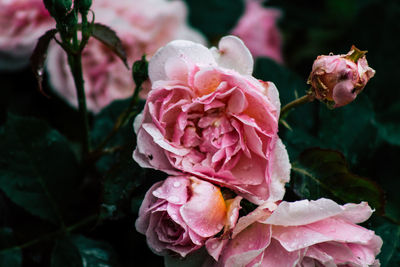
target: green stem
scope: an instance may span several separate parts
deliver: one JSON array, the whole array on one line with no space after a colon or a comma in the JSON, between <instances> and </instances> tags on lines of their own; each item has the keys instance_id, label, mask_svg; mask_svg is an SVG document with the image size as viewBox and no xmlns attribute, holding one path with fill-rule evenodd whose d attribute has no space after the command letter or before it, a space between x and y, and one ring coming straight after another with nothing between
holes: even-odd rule
<instances>
[{"instance_id":1,"label":"green stem","mask_svg":"<svg viewBox=\"0 0 400 267\"><path fill-rule=\"evenodd\" d=\"M315 98L314 94L310 93L307 93L307 94L299 98L298 98L287 104L281 109L280 118L283 119L286 117L290 110L296 107L304 104L310 102L312 102Z\"/></svg>"},{"instance_id":2,"label":"green stem","mask_svg":"<svg viewBox=\"0 0 400 267\"><path fill-rule=\"evenodd\" d=\"M88 156L90 149L90 134L89 127L88 114L86 104L86 99L84 87L84 82L83 78L81 56L81 52L68 54L68 60L75 84L78 98L79 113L81 118L83 135L82 146L82 155L84 160Z\"/></svg>"}]
</instances>

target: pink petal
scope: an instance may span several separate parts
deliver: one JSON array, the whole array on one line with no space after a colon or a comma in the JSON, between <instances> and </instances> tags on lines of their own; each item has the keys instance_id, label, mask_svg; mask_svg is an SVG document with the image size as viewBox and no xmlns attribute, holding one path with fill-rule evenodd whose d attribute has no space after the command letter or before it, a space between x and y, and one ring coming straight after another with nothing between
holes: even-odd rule
<instances>
[{"instance_id":1,"label":"pink petal","mask_svg":"<svg viewBox=\"0 0 400 267\"><path fill-rule=\"evenodd\" d=\"M244 44L242 40L235 36L226 36L221 39L218 46L218 50L216 49L213 50L214 55L219 66L237 71L238 72L245 75L251 75L253 71L253 67L254 63L253 58L249 50Z\"/></svg>"},{"instance_id":2,"label":"pink petal","mask_svg":"<svg viewBox=\"0 0 400 267\"><path fill-rule=\"evenodd\" d=\"M266 222L267 223L275 225L288 226L305 225L314 222L340 214L342 210L341 206L337 204L333 201L325 198L322 198L317 200L303 200L290 203L285 201L281 202L278 207L268 219Z\"/></svg>"},{"instance_id":3,"label":"pink petal","mask_svg":"<svg viewBox=\"0 0 400 267\"><path fill-rule=\"evenodd\" d=\"M226 206L220 190L216 187L209 183L195 178L191 178L192 182L191 187L192 191L192 195L189 201L181 207L180 211L183 219L190 228L199 235L203 237L209 237L214 235L221 231L224 225L226 216Z\"/></svg>"},{"instance_id":4,"label":"pink petal","mask_svg":"<svg viewBox=\"0 0 400 267\"><path fill-rule=\"evenodd\" d=\"M154 190L152 194L156 197L160 199L164 199L173 204L182 205L186 203L189 197L188 188L190 185L190 180L186 177L168 177L163 183L160 187Z\"/></svg>"},{"instance_id":5,"label":"pink petal","mask_svg":"<svg viewBox=\"0 0 400 267\"><path fill-rule=\"evenodd\" d=\"M299 263L300 259L300 251L289 252L282 247L276 240L272 239L271 242L264 252L264 255L262 263L260 266L267 267L291 267L298 266L295 264Z\"/></svg>"},{"instance_id":6,"label":"pink petal","mask_svg":"<svg viewBox=\"0 0 400 267\"><path fill-rule=\"evenodd\" d=\"M216 65L216 62L212 55L208 49L202 45L189 41L180 40L176 40L169 43L165 46L159 49L155 55L151 59L149 63L149 76L151 81L154 82L160 80L168 80L168 76L165 70L167 60L171 60L171 58L178 58L184 59L187 63L194 62L197 64L204 65Z\"/></svg>"}]
</instances>

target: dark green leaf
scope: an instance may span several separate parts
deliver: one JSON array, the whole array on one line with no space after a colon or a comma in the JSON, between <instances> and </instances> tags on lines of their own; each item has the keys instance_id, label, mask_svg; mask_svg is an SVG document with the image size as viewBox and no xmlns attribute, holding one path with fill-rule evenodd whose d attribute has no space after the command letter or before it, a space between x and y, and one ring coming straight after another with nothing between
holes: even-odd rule
<instances>
[{"instance_id":1,"label":"dark green leaf","mask_svg":"<svg viewBox=\"0 0 400 267\"><path fill-rule=\"evenodd\" d=\"M125 51L121 41L114 30L113 30L107 26L99 23L94 23L93 25L92 32L92 36L101 42L115 53L123 62L128 69L130 69L129 68Z\"/></svg>"},{"instance_id":2,"label":"dark green leaf","mask_svg":"<svg viewBox=\"0 0 400 267\"><path fill-rule=\"evenodd\" d=\"M78 250L85 267L99 267L101 266L116 267L120 266L117 256L112 247L108 243L100 241L93 240L82 236L74 236L71 241L74 243Z\"/></svg>"},{"instance_id":3,"label":"dark green leaf","mask_svg":"<svg viewBox=\"0 0 400 267\"><path fill-rule=\"evenodd\" d=\"M350 172L346 161L343 155L337 151L314 148L304 151L299 157L298 161L293 164L292 169L294 176L292 179L293 188L298 195L303 198L307 198L316 199L322 197L332 198L337 201L343 203L358 203L362 201L366 201L379 212L383 212L384 208L383 192L376 183L366 178L358 176Z\"/></svg>"},{"instance_id":4,"label":"dark green leaf","mask_svg":"<svg viewBox=\"0 0 400 267\"><path fill-rule=\"evenodd\" d=\"M374 149L379 145L379 141L377 137L377 129L374 123L375 115L372 104L365 94L360 94L355 101L346 106L331 110L321 105L319 112L319 121L318 138L322 143L324 148L327 148L339 150L344 153L345 157L353 164L357 163L362 159L367 158Z\"/></svg>"},{"instance_id":5,"label":"dark green leaf","mask_svg":"<svg viewBox=\"0 0 400 267\"><path fill-rule=\"evenodd\" d=\"M22 266L22 254L20 249L16 247L15 246L14 248L15 244L13 241L13 234L11 229L9 228L0 228L0 266L8 266L17 267Z\"/></svg>"},{"instance_id":6,"label":"dark green leaf","mask_svg":"<svg viewBox=\"0 0 400 267\"><path fill-rule=\"evenodd\" d=\"M400 266L400 226L387 222L385 222L375 229L377 235L379 235L383 240L383 244L381 252L378 256L382 267Z\"/></svg>"},{"instance_id":7,"label":"dark green leaf","mask_svg":"<svg viewBox=\"0 0 400 267\"><path fill-rule=\"evenodd\" d=\"M193 267L210 266L215 262L208 254L206 250L203 248L189 254L184 258L182 258L178 256L169 256L169 255L164 257L164 261L165 267Z\"/></svg>"},{"instance_id":8,"label":"dark green leaf","mask_svg":"<svg viewBox=\"0 0 400 267\"><path fill-rule=\"evenodd\" d=\"M43 77L44 73L44 65L46 60L48 47L49 47L50 42L54 37L58 31L56 29L52 29L47 31L44 35L40 37L32 54L30 60L32 69L38 82L38 85L40 92L44 94L42 86Z\"/></svg>"},{"instance_id":9,"label":"dark green leaf","mask_svg":"<svg viewBox=\"0 0 400 267\"><path fill-rule=\"evenodd\" d=\"M244 0L205 0L201 1L195 0L185 0L189 8L189 21L194 27L198 29L208 37L212 39L219 38L224 35L225 35L231 31L244 11Z\"/></svg>"},{"instance_id":10,"label":"dark green leaf","mask_svg":"<svg viewBox=\"0 0 400 267\"><path fill-rule=\"evenodd\" d=\"M378 129L380 137L387 142L393 145L400 146L400 103L395 103L389 108L385 111L379 113L376 119L375 123Z\"/></svg>"},{"instance_id":11,"label":"dark green leaf","mask_svg":"<svg viewBox=\"0 0 400 267\"><path fill-rule=\"evenodd\" d=\"M83 264L81 256L77 248L71 241L69 238L64 238L56 241L56 243L52 253L51 264L52 267L83 267Z\"/></svg>"},{"instance_id":12,"label":"dark green leaf","mask_svg":"<svg viewBox=\"0 0 400 267\"><path fill-rule=\"evenodd\" d=\"M32 214L54 223L61 223L65 218L73 215L73 206L78 198L77 193L77 185L79 176L78 169L78 163L73 153L67 140L56 131L52 129L44 122L37 119L21 117L9 114L8 119L5 125L0 131L0 188L13 202L22 207Z\"/></svg>"}]
</instances>

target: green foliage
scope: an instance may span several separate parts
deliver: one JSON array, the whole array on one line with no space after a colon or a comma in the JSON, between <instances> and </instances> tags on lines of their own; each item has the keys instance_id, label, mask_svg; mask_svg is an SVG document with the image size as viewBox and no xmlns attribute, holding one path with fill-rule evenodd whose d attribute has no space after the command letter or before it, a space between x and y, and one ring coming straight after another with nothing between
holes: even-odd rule
<instances>
[{"instance_id":1,"label":"green foliage","mask_svg":"<svg viewBox=\"0 0 400 267\"><path fill-rule=\"evenodd\" d=\"M201 1L195 0L185 0L189 8L189 20L190 24L202 32L212 41L230 32L236 24L239 18L244 12L244 0L205 0Z\"/></svg>"},{"instance_id":2,"label":"green foliage","mask_svg":"<svg viewBox=\"0 0 400 267\"><path fill-rule=\"evenodd\" d=\"M67 237L57 240L52 254L51 263L51 267L94 267L103 266L118 267L120 266L113 248L107 243L86 238L87 237L77 236Z\"/></svg>"},{"instance_id":3,"label":"green foliage","mask_svg":"<svg viewBox=\"0 0 400 267\"><path fill-rule=\"evenodd\" d=\"M17 247L13 247L16 245L13 241L13 234L12 229L8 228L0 228L0 266L8 266L17 267L22 266L22 256L21 249Z\"/></svg>"},{"instance_id":4,"label":"green foliage","mask_svg":"<svg viewBox=\"0 0 400 267\"><path fill-rule=\"evenodd\" d=\"M383 203L383 192L376 183L366 178L358 176L350 172L346 161L342 154L332 150L314 149L308 149L299 156L298 161L293 163L292 170L295 175L292 178L293 189L303 198L310 199L317 199L323 197L331 198L343 204L348 203L358 203L362 201L366 201L375 209L379 212L382 212L384 208Z\"/></svg>"},{"instance_id":5,"label":"green foliage","mask_svg":"<svg viewBox=\"0 0 400 267\"><path fill-rule=\"evenodd\" d=\"M400 264L400 226L398 225L387 222L384 222L375 229L377 235L379 235L383 240L383 244L380 255L378 257L380 261L382 267L386 267L399 266Z\"/></svg>"},{"instance_id":6,"label":"green foliage","mask_svg":"<svg viewBox=\"0 0 400 267\"><path fill-rule=\"evenodd\" d=\"M128 66L126 54L121 41L117 35L114 30L113 30L107 26L99 23L94 23L92 27L92 36L101 42L115 53L123 62L125 66L129 69L129 64Z\"/></svg>"},{"instance_id":7,"label":"green foliage","mask_svg":"<svg viewBox=\"0 0 400 267\"><path fill-rule=\"evenodd\" d=\"M78 163L69 143L61 134L51 128L44 122L40 120L31 118L25 118L9 114L8 119L5 125L0 131L0 188L13 202L22 207L32 214L56 224L62 224L75 204L77 199L70 196L76 196L76 188L79 175Z\"/></svg>"},{"instance_id":8,"label":"green foliage","mask_svg":"<svg viewBox=\"0 0 400 267\"><path fill-rule=\"evenodd\" d=\"M47 56L47 52L49 45L51 41L54 37L57 32L56 28L51 30L47 31L44 35L40 37L32 54L30 60L32 69L35 75L38 82L38 86L40 91L43 92L42 84L44 72L44 67Z\"/></svg>"}]
</instances>

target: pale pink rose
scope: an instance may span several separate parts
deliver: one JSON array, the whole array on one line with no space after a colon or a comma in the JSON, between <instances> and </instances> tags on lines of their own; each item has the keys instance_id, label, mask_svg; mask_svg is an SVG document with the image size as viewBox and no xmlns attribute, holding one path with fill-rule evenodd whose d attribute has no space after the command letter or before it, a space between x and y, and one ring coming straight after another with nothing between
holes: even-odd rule
<instances>
[{"instance_id":1,"label":"pale pink rose","mask_svg":"<svg viewBox=\"0 0 400 267\"><path fill-rule=\"evenodd\" d=\"M227 212L227 207L221 193L220 189L209 183L192 177L182 176L168 177L165 181L157 183L147 192L139 211L139 216L135 224L138 232L146 235L148 245L156 254L165 255L169 252L173 251L184 257L189 253L202 247L207 239L215 235L222 230L225 224Z\"/></svg>"},{"instance_id":2,"label":"pale pink rose","mask_svg":"<svg viewBox=\"0 0 400 267\"><path fill-rule=\"evenodd\" d=\"M317 99L325 101L332 102L334 107L338 107L346 105L354 100L356 97L363 89L369 80L375 75L375 70L369 67L366 58L364 54L355 60L350 58L354 53L363 53L353 46L350 52L345 55L340 55L318 56L313 65L308 81L311 85Z\"/></svg>"},{"instance_id":3,"label":"pale pink rose","mask_svg":"<svg viewBox=\"0 0 400 267\"><path fill-rule=\"evenodd\" d=\"M13 69L21 67L27 64L30 56L33 51L39 37L43 35L48 30L55 27L55 22L50 16L45 7L42 0L0 0L0 68L5 69Z\"/></svg>"},{"instance_id":4,"label":"pale pink rose","mask_svg":"<svg viewBox=\"0 0 400 267\"><path fill-rule=\"evenodd\" d=\"M290 178L290 165L286 149L277 135L280 106L278 91L273 83L260 81L251 76L253 65L253 57L238 37L228 36L221 39L218 49L208 49L202 45L187 41L174 41L159 50L149 63L149 74L152 85L144 110L135 120L135 129L138 139L134 159L143 167L154 168L173 174L187 172L222 186L230 188L256 204L268 200L280 200L284 194L284 185Z\"/></svg>"},{"instance_id":5,"label":"pale pink rose","mask_svg":"<svg viewBox=\"0 0 400 267\"><path fill-rule=\"evenodd\" d=\"M372 231L357 225L368 219L373 212L367 203L339 205L328 199L320 199L315 201L304 200L291 203L285 202L280 203L275 209L272 203L268 206L261 206L246 216L240 218L232 232L231 239L225 240L220 240L221 246L207 245L207 249L216 261L208 266L260 266L264 267L289 266L350 266L354 267L379 266L379 261L374 258L379 254L382 243L381 238Z\"/></svg>"},{"instance_id":6,"label":"pale pink rose","mask_svg":"<svg viewBox=\"0 0 400 267\"><path fill-rule=\"evenodd\" d=\"M136 1L126 0L95 0L91 9L95 12L96 22L106 25L115 31L121 40L126 51L129 67L145 53L148 59L155 53L158 48L175 39L186 39L201 42L205 42L202 36L187 25L186 20L186 6L182 1L152 0L140 0ZM120 59L116 56L106 47L92 37L83 52L82 59L87 106L90 111L96 113L109 104L114 100L126 98L132 95L135 89L135 85L132 78L131 71L126 68ZM47 69L53 89L73 106L77 107L76 91L65 53L55 42L50 49L47 64Z\"/></svg>"},{"instance_id":7,"label":"pale pink rose","mask_svg":"<svg viewBox=\"0 0 400 267\"><path fill-rule=\"evenodd\" d=\"M261 1L257 0L246 0L246 8L244 13L233 30L232 29L232 34L236 35L242 39L254 57L270 57L279 63L283 63L281 50L282 44L282 40L280 32L277 26L277 21L281 15L280 11L276 9L263 7Z\"/></svg>"}]
</instances>

